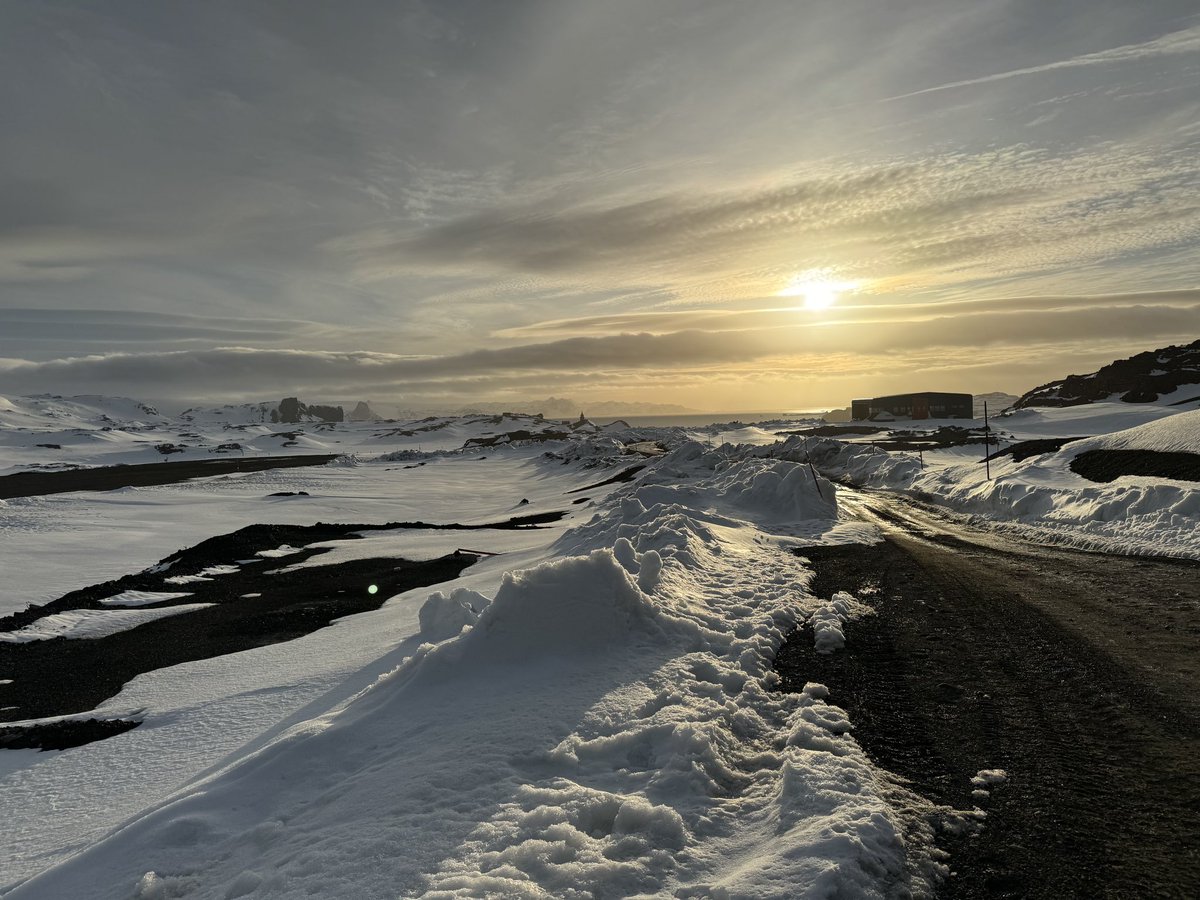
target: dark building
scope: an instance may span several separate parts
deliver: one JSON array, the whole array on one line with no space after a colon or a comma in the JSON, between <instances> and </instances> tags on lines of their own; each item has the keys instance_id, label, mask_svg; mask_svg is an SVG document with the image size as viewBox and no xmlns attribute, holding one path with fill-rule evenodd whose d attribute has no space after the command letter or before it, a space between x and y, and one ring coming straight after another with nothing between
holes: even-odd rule
<instances>
[{"instance_id":1,"label":"dark building","mask_svg":"<svg viewBox=\"0 0 1200 900\"><path fill-rule=\"evenodd\" d=\"M936 392L919 392L866 399L852 400L852 420L868 420L881 413L886 413L895 418L930 419L973 418L973 399L971 394Z\"/></svg>"}]
</instances>

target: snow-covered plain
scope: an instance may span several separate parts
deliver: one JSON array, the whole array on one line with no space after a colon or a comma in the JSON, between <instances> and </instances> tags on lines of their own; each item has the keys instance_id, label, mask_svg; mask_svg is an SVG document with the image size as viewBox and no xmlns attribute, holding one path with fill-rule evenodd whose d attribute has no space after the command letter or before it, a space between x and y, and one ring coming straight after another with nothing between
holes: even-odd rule
<instances>
[{"instance_id":1,"label":"snow-covered plain","mask_svg":"<svg viewBox=\"0 0 1200 900\"><path fill-rule=\"evenodd\" d=\"M0 752L1 892L7 897L528 896L828 897L921 895L946 865L933 841L936 822L978 822L981 812L933 809L869 764L834 696L815 683L796 696L776 692L770 659L790 629L807 621L819 652L854 652L843 625L872 611L860 597L814 597L796 545L875 540L874 530L840 511L833 477L921 494L985 521L1069 542L1200 556L1197 484L1146 478L1094 485L1069 471L1069 459L1091 445L1195 451L1200 415L1160 405L1096 404L1091 408L1028 411L996 422L1017 437L1103 434L1115 424L1141 426L1018 463L997 460L989 483L971 446L917 456L819 438L773 443L775 426L700 430L581 428L564 440L502 440L461 450L464 441L553 427L529 418L440 420L432 432L367 423L306 430L316 446L279 452L347 452L332 465L208 478L173 485L9 500L0 509L0 614L151 565L208 537L254 523L498 522L513 516L563 509L563 521L532 531L373 530L360 540L335 541L306 565L388 555L428 559L462 546L491 553L450 583L396 595L380 607L295 640L143 674L94 712L107 719L138 711L141 727L72 750ZM8 465L24 468L46 448L28 407L8 400L0 415L25 415L20 433L0 428ZM99 615L145 615L154 595L111 596ZM61 464L99 466L115 456L65 449ZM635 462L647 465L631 483L598 484ZM99 433L139 433L108 413ZM670 451L651 457L625 452L648 443ZM283 565L294 548L283 546L261 555ZM282 427L253 424L269 442ZM145 448L130 444L128 461L144 461ZM146 422L156 433L178 422Z\"/></svg>"}]
</instances>

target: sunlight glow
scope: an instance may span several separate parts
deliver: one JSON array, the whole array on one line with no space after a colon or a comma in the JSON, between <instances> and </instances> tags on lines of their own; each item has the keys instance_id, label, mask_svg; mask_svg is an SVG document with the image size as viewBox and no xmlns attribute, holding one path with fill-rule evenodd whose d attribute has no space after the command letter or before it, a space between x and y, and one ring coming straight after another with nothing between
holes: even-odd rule
<instances>
[{"instance_id":1,"label":"sunlight glow","mask_svg":"<svg viewBox=\"0 0 1200 900\"><path fill-rule=\"evenodd\" d=\"M804 298L804 309L821 310L832 307L843 292L852 290L857 286L857 282L836 281L827 277L821 272L805 272L792 277L784 288L779 292L779 296L796 296Z\"/></svg>"}]
</instances>

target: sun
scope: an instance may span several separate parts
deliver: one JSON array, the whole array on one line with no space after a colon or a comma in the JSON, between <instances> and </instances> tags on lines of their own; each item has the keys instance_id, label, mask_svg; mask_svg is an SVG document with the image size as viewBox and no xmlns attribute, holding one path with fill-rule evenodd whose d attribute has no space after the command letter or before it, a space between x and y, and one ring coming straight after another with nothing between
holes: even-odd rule
<instances>
[{"instance_id":1,"label":"sun","mask_svg":"<svg viewBox=\"0 0 1200 900\"><path fill-rule=\"evenodd\" d=\"M793 277L779 295L804 297L804 309L817 310L828 309L835 305L841 293L852 286L845 283L806 274Z\"/></svg>"}]
</instances>

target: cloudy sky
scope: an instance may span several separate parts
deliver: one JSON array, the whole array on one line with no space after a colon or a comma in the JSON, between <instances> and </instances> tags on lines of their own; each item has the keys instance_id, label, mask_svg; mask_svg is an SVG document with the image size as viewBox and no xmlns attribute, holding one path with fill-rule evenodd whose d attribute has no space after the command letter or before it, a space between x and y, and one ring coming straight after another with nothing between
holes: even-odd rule
<instances>
[{"instance_id":1,"label":"cloudy sky","mask_svg":"<svg viewBox=\"0 0 1200 900\"><path fill-rule=\"evenodd\" d=\"M297 394L309 400L362 398L418 406L557 396L676 403L703 410L809 409L899 389L1022 390L1136 351L1200 337L1200 20L1195 0L830 0L657 0L353 2L53 3L7 0L0 20L0 394L103 391L162 402L227 401Z\"/></svg>"}]
</instances>

